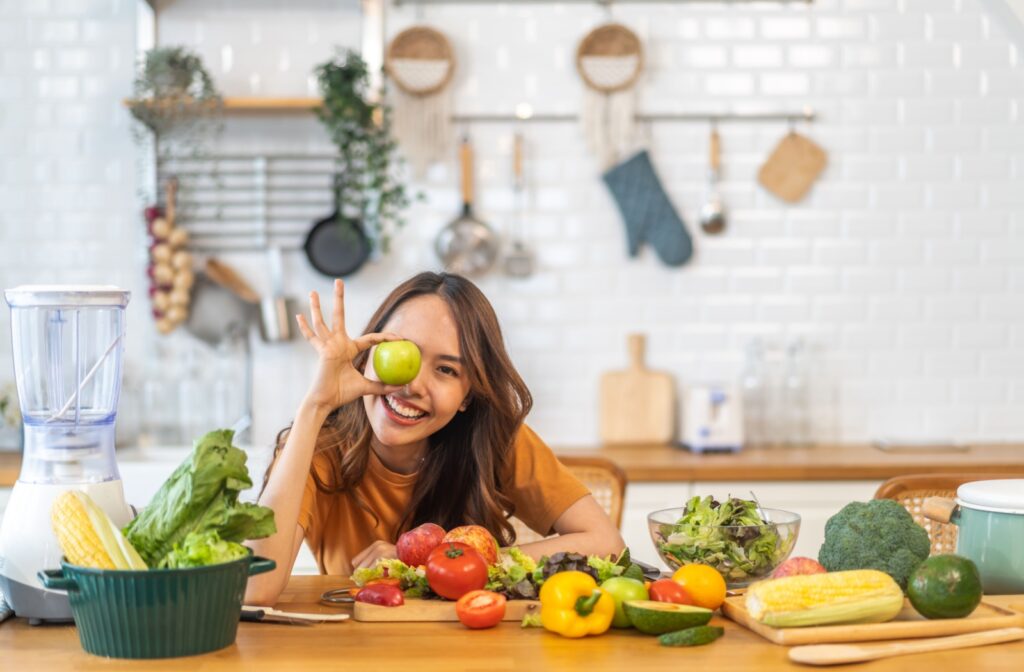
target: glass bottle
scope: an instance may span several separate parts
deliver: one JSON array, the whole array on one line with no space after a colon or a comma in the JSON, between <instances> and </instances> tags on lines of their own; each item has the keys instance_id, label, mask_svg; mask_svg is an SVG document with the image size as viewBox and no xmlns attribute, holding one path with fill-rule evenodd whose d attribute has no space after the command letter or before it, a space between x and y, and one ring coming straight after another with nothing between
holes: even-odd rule
<instances>
[{"instance_id":1,"label":"glass bottle","mask_svg":"<svg viewBox=\"0 0 1024 672\"><path fill-rule=\"evenodd\" d=\"M806 376L806 349L803 340L798 337L791 340L786 347L786 359L782 390L784 406L785 430L784 440L787 445L796 446L807 445L810 441L809 397Z\"/></svg>"},{"instance_id":2,"label":"glass bottle","mask_svg":"<svg viewBox=\"0 0 1024 672\"><path fill-rule=\"evenodd\" d=\"M745 361L740 383L743 406L744 444L748 446L761 444L765 443L765 418L766 406L763 353L763 344L759 338L753 338L747 343L745 357Z\"/></svg>"}]
</instances>

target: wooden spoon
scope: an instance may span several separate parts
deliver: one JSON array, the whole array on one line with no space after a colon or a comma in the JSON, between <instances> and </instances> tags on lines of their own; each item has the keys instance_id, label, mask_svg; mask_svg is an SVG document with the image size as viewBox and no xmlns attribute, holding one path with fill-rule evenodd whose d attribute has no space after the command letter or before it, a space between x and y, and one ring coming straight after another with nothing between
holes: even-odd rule
<instances>
[{"instance_id":1,"label":"wooden spoon","mask_svg":"<svg viewBox=\"0 0 1024 672\"><path fill-rule=\"evenodd\" d=\"M1012 627L945 637L880 643L813 645L792 647L789 652L789 659L798 663L821 666L870 661L882 658L919 653L974 647L1020 640L1024 638L1024 628Z\"/></svg>"}]
</instances>

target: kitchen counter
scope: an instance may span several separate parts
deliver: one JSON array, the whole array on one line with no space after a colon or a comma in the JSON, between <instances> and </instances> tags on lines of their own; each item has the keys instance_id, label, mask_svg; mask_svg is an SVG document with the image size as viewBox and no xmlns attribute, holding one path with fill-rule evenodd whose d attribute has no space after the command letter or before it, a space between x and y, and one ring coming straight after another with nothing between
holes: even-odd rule
<instances>
[{"instance_id":1,"label":"kitchen counter","mask_svg":"<svg viewBox=\"0 0 1024 672\"><path fill-rule=\"evenodd\" d=\"M724 637L711 645L683 650L658 646L657 639L627 629L580 640L566 639L539 629L523 629L515 622L506 622L491 630L469 631L458 623L360 623L352 621L301 626L274 624L240 623L236 644L220 651L196 657L147 661L104 659L84 653L73 626L30 627L24 619L12 619L0 625L0 651L4 652L4 669L133 670L191 669L195 671L276 669L441 670L585 669L589 672L662 669L759 670L763 671L809 669L788 662L786 647L774 645L726 619L716 616L713 622L726 628ZM1006 644L879 660L857 667L868 672L899 671L910 669L1017 671L1024 656L1024 641ZM293 576L277 607L289 611L326 612L350 611L350 607L328 607L317 604L320 593L347 583L339 577ZM1024 596L996 596L988 601L1004 606L1024 604Z\"/></svg>"},{"instance_id":2,"label":"kitchen counter","mask_svg":"<svg viewBox=\"0 0 1024 672\"><path fill-rule=\"evenodd\" d=\"M935 451L909 450L886 452L866 444L832 444L798 448L780 447L751 448L736 454L695 454L675 447L642 445L593 448L556 448L557 453L578 456L598 456L610 459L623 468L630 482L730 481L801 481L882 480L898 475L916 473L1024 473L1024 444L971 444L961 451ZM20 454L0 452L0 487L10 487L16 481L20 465ZM119 460L148 460L129 449L118 453ZM173 453L174 460L184 458L184 448L180 455Z\"/></svg>"}]
</instances>

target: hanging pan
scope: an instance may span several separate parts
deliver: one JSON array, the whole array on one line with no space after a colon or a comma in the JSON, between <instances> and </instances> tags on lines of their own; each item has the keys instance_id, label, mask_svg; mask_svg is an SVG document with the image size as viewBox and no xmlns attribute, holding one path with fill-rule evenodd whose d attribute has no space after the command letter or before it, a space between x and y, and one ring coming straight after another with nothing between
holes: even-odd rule
<instances>
[{"instance_id":1,"label":"hanging pan","mask_svg":"<svg viewBox=\"0 0 1024 672\"><path fill-rule=\"evenodd\" d=\"M335 199L333 212L325 218L316 222L308 234L304 244L304 251L312 267L323 275L333 278L349 276L360 269L370 256L371 244L361 221L342 215L339 190L335 187Z\"/></svg>"}]
</instances>

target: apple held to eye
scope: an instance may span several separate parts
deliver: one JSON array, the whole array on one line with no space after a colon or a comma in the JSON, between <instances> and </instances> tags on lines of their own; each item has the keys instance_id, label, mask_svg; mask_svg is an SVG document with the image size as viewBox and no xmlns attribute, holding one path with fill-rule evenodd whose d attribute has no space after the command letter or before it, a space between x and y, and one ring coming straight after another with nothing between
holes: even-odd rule
<instances>
[{"instance_id":1,"label":"apple held to eye","mask_svg":"<svg viewBox=\"0 0 1024 672\"><path fill-rule=\"evenodd\" d=\"M407 340L385 342L378 344L375 348L373 356L373 367L380 381L389 385L405 385L415 379L418 374L421 364L421 356L419 348L412 342Z\"/></svg>"}]
</instances>

